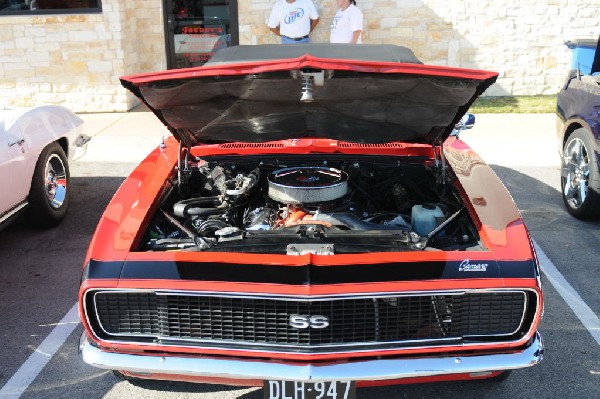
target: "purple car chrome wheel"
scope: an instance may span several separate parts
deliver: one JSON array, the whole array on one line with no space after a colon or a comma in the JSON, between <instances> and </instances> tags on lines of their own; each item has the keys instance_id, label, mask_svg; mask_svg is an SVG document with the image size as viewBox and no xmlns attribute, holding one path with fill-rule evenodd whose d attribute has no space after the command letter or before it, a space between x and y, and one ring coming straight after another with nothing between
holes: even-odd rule
<instances>
[{"instance_id":1,"label":"purple car chrome wheel","mask_svg":"<svg viewBox=\"0 0 600 399\"><path fill-rule=\"evenodd\" d=\"M600 185L596 157L588 133L585 129L581 128L574 131L567 140L563 148L562 170L561 185L563 199L569 213L578 218L583 219L589 219L596 218L599 214L598 203L600 200Z\"/></svg>"},{"instance_id":2,"label":"purple car chrome wheel","mask_svg":"<svg viewBox=\"0 0 600 399\"><path fill-rule=\"evenodd\" d=\"M585 201L588 195L589 177L589 160L588 151L582 140L577 137L568 142L565 149L564 162L564 168L566 172L565 183L563 190L563 195L571 207L576 209L581 207Z\"/></svg>"}]
</instances>

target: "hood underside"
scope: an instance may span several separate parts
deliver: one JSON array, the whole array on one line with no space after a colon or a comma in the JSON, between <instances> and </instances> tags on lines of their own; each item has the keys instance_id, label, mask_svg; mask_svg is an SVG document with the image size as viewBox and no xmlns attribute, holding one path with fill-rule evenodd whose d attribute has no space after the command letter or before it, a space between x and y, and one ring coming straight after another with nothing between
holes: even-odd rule
<instances>
[{"instance_id":1,"label":"hood underside","mask_svg":"<svg viewBox=\"0 0 600 399\"><path fill-rule=\"evenodd\" d=\"M263 142L303 137L322 138L362 143L408 142L434 144L445 139L476 98L484 92L498 77L494 72L423 65L408 48L389 45L354 45L306 44L294 45L237 46L218 51L210 62L200 67L122 77L121 82L147 105L169 129L174 136L188 146L227 142Z\"/></svg>"}]
</instances>

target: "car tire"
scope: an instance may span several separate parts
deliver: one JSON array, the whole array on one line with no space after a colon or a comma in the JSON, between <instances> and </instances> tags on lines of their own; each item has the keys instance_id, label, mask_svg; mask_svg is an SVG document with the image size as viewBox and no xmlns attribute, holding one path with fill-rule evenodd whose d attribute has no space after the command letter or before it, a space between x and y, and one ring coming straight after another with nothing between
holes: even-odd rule
<instances>
[{"instance_id":1,"label":"car tire","mask_svg":"<svg viewBox=\"0 0 600 399\"><path fill-rule=\"evenodd\" d=\"M572 133L565 142L563 149L561 181L562 197L568 212L575 217L582 220L599 218L600 214L600 176L595 152L588 132L583 128L579 128Z\"/></svg>"},{"instance_id":2,"label":"car tire","mask_svg":"<svg viewBox=\"0 0 600 399\"><path fill-rule=\"evenodd\" d=\"M43 227L49 227L54 226L61 222L67 213L70 197L70 175L68 162L64 151L58 143L54 142L43 149L37 161L32 179L28 200L27 218L30 223L36 226Z\"/></svg>"}]
</instances>

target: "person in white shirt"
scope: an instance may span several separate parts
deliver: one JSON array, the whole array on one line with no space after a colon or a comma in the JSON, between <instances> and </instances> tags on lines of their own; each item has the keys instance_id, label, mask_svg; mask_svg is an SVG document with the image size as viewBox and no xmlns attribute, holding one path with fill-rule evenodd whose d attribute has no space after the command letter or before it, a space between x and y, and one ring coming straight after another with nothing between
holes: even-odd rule
<instances>
[{"instance_id":1,"label":"person in white shirt","mask_svg":"<svg viewBox=\"0 0 600 399\"><path fill-rule=\"evenodd\" d=\"M296 43L310 43L309 35L313 30L319 21L319 14L312 0L278 0L272 9L268 22L268 26L273 33L280 36L283 44Z\"/></svg>"},{"instance_id":2,"label":"person in white shirt","mask_svg":"<svg viewBox=\"0 0 600 399\"><path fill-rule=\"evenodd\" d=\"M336 0L339 9L333 19L331 27L330 40L331 43L362 43L363 17L362 13L356 6L355 0Z\"/></svg>"}]
</instances>

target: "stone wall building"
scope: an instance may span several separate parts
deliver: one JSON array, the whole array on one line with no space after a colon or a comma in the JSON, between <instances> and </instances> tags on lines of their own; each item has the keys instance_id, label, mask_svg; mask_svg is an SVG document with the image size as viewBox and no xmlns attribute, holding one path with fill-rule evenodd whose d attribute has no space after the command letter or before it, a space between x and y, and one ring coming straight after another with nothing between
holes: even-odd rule
<instances>
[{"instance_id":1,"label":"stone wall building","mask_svg":"<svg viewBox=\"0 0 600 399\"><path fill-rule=\"evenodd\" d=\"M278 43L265 25L274 0L101 0L84 2L87 8L60 10L61 5L32 10L23 10L31 1L0 0L0 105L31 106L45 104L61 104L77 112L97 112L126 111L138 103L119 83L119 76L178 67L200 65L207 56L206 46ZM600 0L467 0L459 1L437 0L358 0L358 7L363 11L365 20L363 43L407 45L425 63L499 71L500 75L497 83L485 93L490 96L556 94L563 82L570 64L570 53L563 43L568 38L597 38L600 34ZM312 42L328 42L330 24L336 8L335 0L314 0L322 18L312 37ZM22 11L12 11L17 3ZM197 18L200 9L204 19Z\"/></svg>"}]
</instances>

